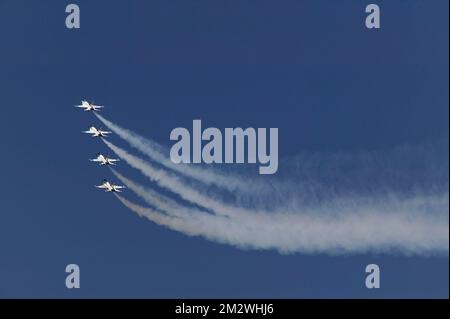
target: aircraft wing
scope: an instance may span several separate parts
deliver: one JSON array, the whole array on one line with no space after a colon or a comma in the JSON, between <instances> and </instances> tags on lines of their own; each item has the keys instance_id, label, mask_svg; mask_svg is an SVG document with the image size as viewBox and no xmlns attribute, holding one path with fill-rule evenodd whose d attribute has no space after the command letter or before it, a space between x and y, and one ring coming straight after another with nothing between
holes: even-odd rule
<instances>
[{"instance_id":1,"label":"aircraft wing","mask_svg":"<svg viewBox=\"0 0 450 319\"><path fill-rule=\"evenodd\" d=\"M113 191L121 193L119 192L123 192L120 190L126 188L123 186L114 186L113 189Z\"/></svg>"}]
</instances>

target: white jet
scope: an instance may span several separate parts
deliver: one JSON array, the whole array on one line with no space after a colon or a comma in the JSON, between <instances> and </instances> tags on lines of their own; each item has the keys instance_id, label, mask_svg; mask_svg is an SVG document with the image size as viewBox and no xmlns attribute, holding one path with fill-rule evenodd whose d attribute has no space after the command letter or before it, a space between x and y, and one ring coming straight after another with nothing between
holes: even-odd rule
<instances>
[{"instance_id":1,"label":"white jet","mask_svg":"<svg viewBox=\"0 0 450 319\"><path fill-rule=\"evenodd\" d=\"M112 132L108 131L104 131L100 130L93 126L92 126L86 131L81 131L84 133L93 135L91 136L93 137L106 137Z\"/></svg>"},{"instance_id":2,"label":"white jet","mask_svg":"<svg viewBox=\"0 0 450 319\"><path fill-rule=\"evenodd\" d=\"M85 110L83 111L98 111L102 108L104 108L104 106L96 105L92 104L94 103L90 103L87 101L83 100L81 103L81 105L75 105L75 107L82 108Z\"/></svg>"},{"instance_id":3,"label":"white jet","mask_svg":"<svg viewBox=\"0 0 450 319\"><path fill-rule=\"evenodd\" d=\"M120 160L118 159L116 159L110 158L104 155L99 153L98 155L97 153L97 158L93 159L90 159L90 161L99 163L99 165L117 165L114 163Z\"/></svg>"},{"instance_id":4,"label":"white jet","mask_svg":"<svg viewBox=\"0 0 450 319\"><path fill-rule=\"evenodd\" d=\"M101 185L96 185L95 187L97 188L104 189L106 193L107 192L120 192L122 191L120 190L125 188L125 186L119 186L109 182L105 179L104 179Z\"/></svg>"}]
</instances>

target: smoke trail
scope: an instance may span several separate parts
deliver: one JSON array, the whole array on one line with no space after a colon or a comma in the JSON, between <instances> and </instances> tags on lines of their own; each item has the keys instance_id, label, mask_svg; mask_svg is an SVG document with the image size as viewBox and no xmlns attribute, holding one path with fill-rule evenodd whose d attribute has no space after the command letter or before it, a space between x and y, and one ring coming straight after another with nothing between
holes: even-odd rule
<instances>
[{"instance_id":1,"label":"smoke trail","mask_svg":"<svg viewBox=\"0 0 450 319\"><path fill-rule=\"evenodd\" d=\"M214 169L192 165L177 165L168 160L168 152L166 148L129 130L123 128L96 114L100 121L135 148L148 156L157 163L175 172L205 185L192 184L197 193L208 195L204 186L215 185L225 190L232 191L232 201L235 206L256 208L267 211L281 210L286 211L295 211L297 206L320 202L331 197L352 196L353 192L370 196L374 193L386 192L405 193L420 190L448 189L448 137L433 143L425 143L418 145L397 147L389 150L354 152L350 154L343 153L329 154L306 153L293 157L282 159L277 176L264 176L256 180L247 176L224 174ZM217 192L213 195L216 201L228 195ZM186 179L178 178L180 182Z\"/></svg>"},{"instance_id":2,"label":"smoke trail","mask_svg":"<svg viewBox=\"0 0 450 319\"><path fill-rule=\"evenodd\" d=\"M282 253L292 253L296 252L309 253L323 253L334 254L357 253L370 251L377 252L427 255L434 254L448 254L448 225L441 220L415 213L406 216L393 210L398 203L390 203L384 206L392 207L390 213L382 213L373 208L370 212L363 214L345 214L338 217L320 214L315 217L299 215L291 216L287 223L275 218L274 222L261 221L256 217L254 222L231 219L206 214L202 212L195 214L196 209L189 209L174 205L173 209L179 209L176 213L165 210L170 208L171 204L156 209L169 215L184 216L180 218L170 218L160 214L151 209L134 204L118 196L122 203L131 210L157 223L190 236L201 236L210 240L248 249L274 249ZM136 183L124 178L130 188L147 199L151 205L159 206L149 197L145 195L145 189ZM420 206L420 202L429 202L428 199L414 199L407 203L401 203L401 207L408 209ZM431 199L434 201L438 200L448 201L448 194L444 197Z\"/></svg>"},{"instance_id":3,"label":"smoke trail","mask_svg":"<svg viewBox=\"0 0 450 319\"><path fill-rule=\"evenodd\" d=\"M260 193L264 191L266 192L272 190L268 184L256 183L250 179L242 179L226 175L216 170L210 168L176 164L172 162L168 159L168 150L159 144L151 140L145 138L131 131L111 122L95 112L98 119L113 132L126 141L133 147L142 153L146 155L151 159L161 165L185 176L194 179L207 185L216 185L230 191L248 192L249 190L256 191Z\"/></svg>"},{"instance_id":4,"label":"smoke trail","mask_svg":"<svg viewBox=\"0 0 450 319\"><path fill-rule=\"evenodd\" d=\"M182 219L171 217L164 215L157 211L152 209L143 207L133 203L129 201L123 197L115 193L114 195L117 197L122 204L142 217L143 216L147 217L150 220L159 225L168 227L168 228L182 232L188 235L200 235L200 233L193 227L186 223L182 221Z\"/></svg>"},{"instance_id":5,"label":"smoke trail","mask_svg":"<svg viewBox=\"0 0 450 319\"><path fill-rule=\"evenodd\" d=\"M314 218L318 217L333 218L340 218L344 215L359 217L358 215L363 216L375 211L378 216L385 215L386 220L393 218L402 218L406 220L418 216L425 215L430 219L439 220L448 230L448 190L437 195L425 195L418 193L405 198L399 197L394 194L371 195L370 197L360 197L356 196L331 199L312 206L303 206L297 205L293 207L294 213L290 212L275 211L271 213L255 210L239 208L222 203L195 190L184 184L175 176L171 176L165 171L156 169L146 162L128 153L105 140L106 145L131 166L139 170L146 176L159 185L177 194L186 201L209 209L218 215L232 217L242 221L248 221L263 224L259 228L270 228L272 224L289 226L290 222L297 223L296 215L302 214L302 218ZM392 218L391 214L396 214ZM284 232L281 227L280 232Z\"/></svg>"},{"instance_id":6,"label":"smoke trail","mask_svg":"<svg viewBox=\"0 0 450 319\"><path fill-rule=\"evenodd\" d=\"M195 207L187 207L152 190L147 189L122 176L122 182L155 209L149 209L132 203L122 198L122 203L134 211L158 223L191 236L202 236L208 239L244 248L263 249L275 249L282 253L293 252L301 252L305 253L320 252L332 254L365 252L369 251L382 252L399 252L407 254L420 254L424 255L438 253L448 254L449 235L448 214L449 203L448 184L443 187L426 192L414 189L406 195L400 195L394 192L386 192L364 196L356 195L321 198L312 205L304 205L300 202L291 201L285 211L279 209L271 213L254 208L236 207L191 186L178 176L164 169L160 169L145 161L104 140L108 147L131 166L137 169L159 186L177 194L184 200L207 209L217 215L213 215Z\"/></svg>"},{"instance_id":7,"label":"smoke trail","mask_svg":"<svg viewBox=\"0 0 450 319\"><path fill-rule=\"evenodd\" d=\"M139 196L143 197L148 203L157 207L163 207L163 209L174 208L176 207L173 201L166 198L149 188L145 188L142 186L134 182L122 175L114 169L110 168L111 172L119 179L121 183L125 185L127 189L131 189L134 192Z\"/></svg>"},{"instance_id":8,"label":"smoke trail","mask_svg":"<svg viewBox=\"0 0 450 319\"><path fill-rule=\"evenodd\" d=\"M169 217L164 215L160 213L155 210L147 209L144 211L138 208L138 206L133 204L115 192L114 194L125 206L134 211L140 216L144 216L159 225L165 226L169 226L173 224L175 219L173 217Z\"/></svg>"},{"instance_id":9,"label":"smoke trail","mask_svg":"<svg viewBox=\"0 0 450 319\"><path fill-rule=\"evenodd\" d=\"M218 214L231 217L232 216L248 217L249 211L245 209L224 204L212 197L201 193L200 191L194 189L185 183L178 177L162 169L155 168L149 163L137 157L132 155L103 138L104 143L118 156L125 161L132 167L137 169L152 181L164 188L175 193L185 200L208 209L212 210Z\"/></svg>"},{"instance_id":10,"label":"smoke trail","mask_svg":"<svg viewBox=\"0 0 450 319\"><path fill-rule=\"evenodd\" d=\"M202 214L206 212L198 210L187 208L179 204L175 201L167 197L162 195L150 188L147 188L127 178L112 168L110 168L113 174L126 186L140 197L145 200L146 203L159 210L163 211L167 214L173 215L179 217L186 217L186 212L190 214L190 218L191 217L196 214ZM178 212L183 211L183 214Z\"/></svg>"},{"instance_id":11,"label":"smoke trail","mask_svg":"<svg viewBox=\"0 0 450 319\"><path fill-rule=\"evenodd\" d=\"M237 246L241 248L250 248L259 249L263 248L268 249L275 249L277 248L266 240L259 242L259 246L253 244L251 238L252 236L250 231L246 231L242 226L225 219L220 220L215 217L210 216L209 220L199 220L195 218L186 219L178 218L173 218L167 217L152 209L135 204L131 202L119 195L115 194L124 206L141 216L145 217L159 225L163 225L171 229L185 234L189 236L202 236L207 239L221 243L225 243ZM242 236L237 241L234 237L236 233L242 233ZM224 228L229 230L224 232Z\"/></svg>"}]
</instances>

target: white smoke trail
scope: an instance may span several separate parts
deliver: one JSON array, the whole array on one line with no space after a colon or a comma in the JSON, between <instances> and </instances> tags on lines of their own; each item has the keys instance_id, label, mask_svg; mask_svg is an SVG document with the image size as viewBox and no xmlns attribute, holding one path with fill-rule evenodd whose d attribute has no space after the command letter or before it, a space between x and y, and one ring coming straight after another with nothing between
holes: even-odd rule
<instances>
[{"instance_id":1,"label":"white smoke trail","mask_svg":"<svg viewBox=\"0 0 450 319\"><path fill-rule=\"evenodd\" d=\"M218 200L199 191L191 187L175 175L170 173L163 169L159 169L153 166L149 163L129 153L113 144L105 139L103 139L104 143L118 156L132 167L139 170L141 172L148 178L162 187L177 194L183 199L192 203L214 211L217 214L230 217L235 216L250 218L249 214L252 214L248 210L238 207L227 205Z\"/></svg>"},{"instance_id":2,"label":"white smoke trail","mask_svg":"<svg viewBox=\"0 0 450 319\"><path fill-rule=\"evenodd\" d=\"M347 214L331 215L319 214L315 217L300 215L290 216L289 220L275 219L271 222L259 220L257 215L254 222L232 219L211 215L173 203L170 199L161 199L154 201L154 195L147 196L149 190L117 173L117 175L126 185L158 210L172 217L167 217L158 213L151 209L134 204L120 197L121 202L131 210L157 223L190 236L202 236L207 239L248 249L274 249L282 253L323 253L334 254L357 253L370 251L375 252L412 254L417 255L448 254L448 223L434 217L416 213L418 208L423 209L422 204L431 202L442 201L448 205L448 194L440 198L426 199L413 199L407 202L385 204L386 208L390 208L390 213L383 213L374 208L360 208L368 211L362 214ZM407 215L396 210L403 209L415 208ZM172 213L169 209L178 210Z\"/></svg>"},{"instance_id":3,"label":"white smoke trail","mask_svg":"<svg viewBox=\"0 0 450 319\"><path fill-rule=\"evenodd\" d=\"M154 210L140 206L118 197L128 208L158 223L191 236L202 236L211 240L243 248L264 249L275 249L281 252L301 252L305 253L322 252L331 254L344 253L354 253L371 251L380 252L396 252L425 255L439 253L448 254L449 236L448 210L449 206L448 185L445 191L431 193L417 192L408 196L401 196L391 193L366 196L342 196L319 201L317 205L307 206L294 203L288 213L278 210L272 213L252 208L235 207L192 187L176 175L163 169L159 169L145 161L104 140L108 147L131 166L137 169L159 186L177 194L184 200L205 208L218 215L212 215L194 207L188 207L141 186L123 177L122 182L156 209Z\"/></svg>"},{"instance_id":4,"label":"white smoke trail","mask_svg":"<svg viewBox=\"0 0 450 319\"><path fill-rule=\"evenodd\" d=\"M272 190L268 184L260 183L255 183L250 179L241 179L234 176L225 175L221 172L210 168L176 164L169 160L168 155L168 150L164 147L154 141L145 138L106 119L99 114L95 113L97 117L103 124L136 149L147 156L154 161L161 165L185 176L208 185L216 185L230 191L248 192L251 190L252 192L256 191L259 193Z\"/></svg>"},{"instance_id":5,"label":"white smoke trail","mask_svg":"<svg viewBox=\"0 0 450 319\"><path fill-rule=\"evenodd\" d=\"M233 213L216 206L226 193L216 192L212 198L204 186L215 185L233 193L233 212L238 206L256 208L260 211L270 211L279 210L285 212L296 211L299 205L319 203L331 197L340 197L355 193L393 192L398 193L415 186L426 191L439 184L439 189L444 185L448 191L448 138L437 143L426 143L410 147L406 145L388 150L367 152L366 151L349 154L342 153L323 155L324 154L307 153L281 161L283 167L276 176L261 176L256 180L247 176L225 174L215 169L192 165L176 165L169 160L167 149L154 141L147 139L96 114L100 121L135 148L162 166L181 174L177 181L190 188L197 194L210 199L208 209L216 209L221 213L228 214ZM187 183L181 175L202 183L203 185Z\"/></svg>"},{"instance_id":6,"label":"white smoke trail","mask_svg":"<svg viewBox=\"0 0 450 319\"><path fill-rule=\"evenodd\" d=\"M174 192L187 201L208 209L219 215L235 218L239 220L254 223L259 223L258 228L271 228L273 224L289 226L292 222L297 223L296 219L300 213L303 218L314 218L318 217L333 218L340 218L344 215L350 216L354 215L356 219L369 213L376 212L378 217L382 215L388 220L393 213L395 218L402 218L406 220L422 215L426 215L431 219L439 220L448 229L448 191L436 196L417 194L408 198L398 198L393 194L375 196L373 195L369 198L355 197L332 199L322 202L317 206L295 206L295 214L276 211L271 213L240 208L225 204L203 194L191 188L176 177L169 174L162 169L158 170L143 160L128 153L109 142L104 140L108 147L131 166L139 170L146 176L160 186Z\"/></svg>"},{"instance_id":7,"label":"white smoke trail","mask_svg":"<svg viewBox=\"0 0 450 319\"><path fill-rule=\"evenodd\" d=\"M125 206L134 211L140 216L144 216L159 225L168 227L175 224L174 223L175 218L167 216L166 216L155 210L147 209L146 209L144 214L140 209L136 209L137 205L136 206L134 205L123 197L116 193L113 194L125 205Z\"/></svg>"},{"instance_id":8,"label":"white smoke trail","mask_svg":"<svg viewBox=\"0 0 450 319\"><path fill-rule=\"evenodd\" d=\"M139 206L129 201L123 197L115 193L114 195L122 202L122 204L142 217L144 216L158 225L165 226L171 229L179 231L184 233L188 235L200 235L199 231L194 227L190 226L181 219L168 216L162 214L156 210Z\"/></svg>"},{"instance_id":9,"label":"white smoke trail","mask_svg":"<svg viewBox=\"0 0 450 319\"><path fill-rule=\"evenodd\" d=\"M237 225L229 220L219 217L209 216L205 215L202 221L196 218L180 218L168 217L153 209L141 206L131 202L118 194L115 194L122 204L142 217L143 216L159 225L162 225L190 236L202 236L208 239L221 243L226 243L237 246L241 248L252 248L256 249L261 248L267 248L265 249L276 248L271 244L266 242L262 247L255 246L250 240L251 232L243 228L242 225ZM243 238L237 241L233 238L236 233L241 233L244 229ZM223 232L224 227L230 231ZM245 239L248 235L249 239Z\"/></svg>"}]
</instances>

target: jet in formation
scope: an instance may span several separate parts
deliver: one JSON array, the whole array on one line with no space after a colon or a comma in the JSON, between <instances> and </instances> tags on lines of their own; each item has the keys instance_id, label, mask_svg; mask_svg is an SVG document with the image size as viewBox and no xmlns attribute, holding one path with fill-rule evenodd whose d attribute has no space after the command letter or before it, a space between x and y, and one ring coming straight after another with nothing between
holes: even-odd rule
<instances>
[{"instance_id":1,"label":"jet in formation","mask_svg":"<svg viewBox=\"0 0 450 319\"><path fill-rule=\"evenodd\" d=\"M81 108L85 110L83 111L98 111L103 108L104 108L104 106L96 105L83 100L81 103L81 105L75 105L75 107Z\"/></svg>"},{"instance_id":2,"label":"jet in formation","mask_svg":"<svg viewBox=\"0 0 450 319\"><path fill-rule=\"evenodd\" d=\"M120 193L122 188L123 190L125 187L126 186L121 186L111 183L105 179L104 178L101 185L97 185L94 187L98 188L106 190L104 191L107 192L116 192Z\"/></svg>"},{"instance_id":3,"label":"jet in formation","mask_svg":"<svg viewBox=\"0 0 450 319\"><path fill-rule=\"evenodd\" d=\"M96 188L102 189L106 192L115 192L120 193L126 186L116 185L104 179L100 185L95 185ZM120 160L111 158L110 158L102 154L98 153L96 158L89 160L97 163L100 165L117 165L114 163ZM89 134L93 137L99 137L104 138L113 132L108 131L104 131L95 127L96 126L92 126L86 131L81 131L84 133ZM83 100L80 105L75 105L75 107L84 109L84 111L89 111L93 112L98 111L105 106L96 105L87 101Z\"/></svg>"},{"instance_id":4,"label":"jet in formation","mask_svg":"<svg viewBox=\"0 0 450 319\"><path fill-rule=\"evenodd\" d=\"M116 159L110 158L104 155L99 153L95 159L90 159L90 161L99 163L99 165L118 165L114 163L119 161L119 159Z\"/></svg>"},{"instance_id":5,"label":"jet in formation","mask_svg":"<svg viewBox=\"0 0 450 319\"><path fill-rule=\"evenodd\" d=\"M90 134L91 134L92 137L106 137L112 132L108 131L103 131L93 126L91 126L87 131L83 131L83 133Z\"/></svg>"}]
</instances>

